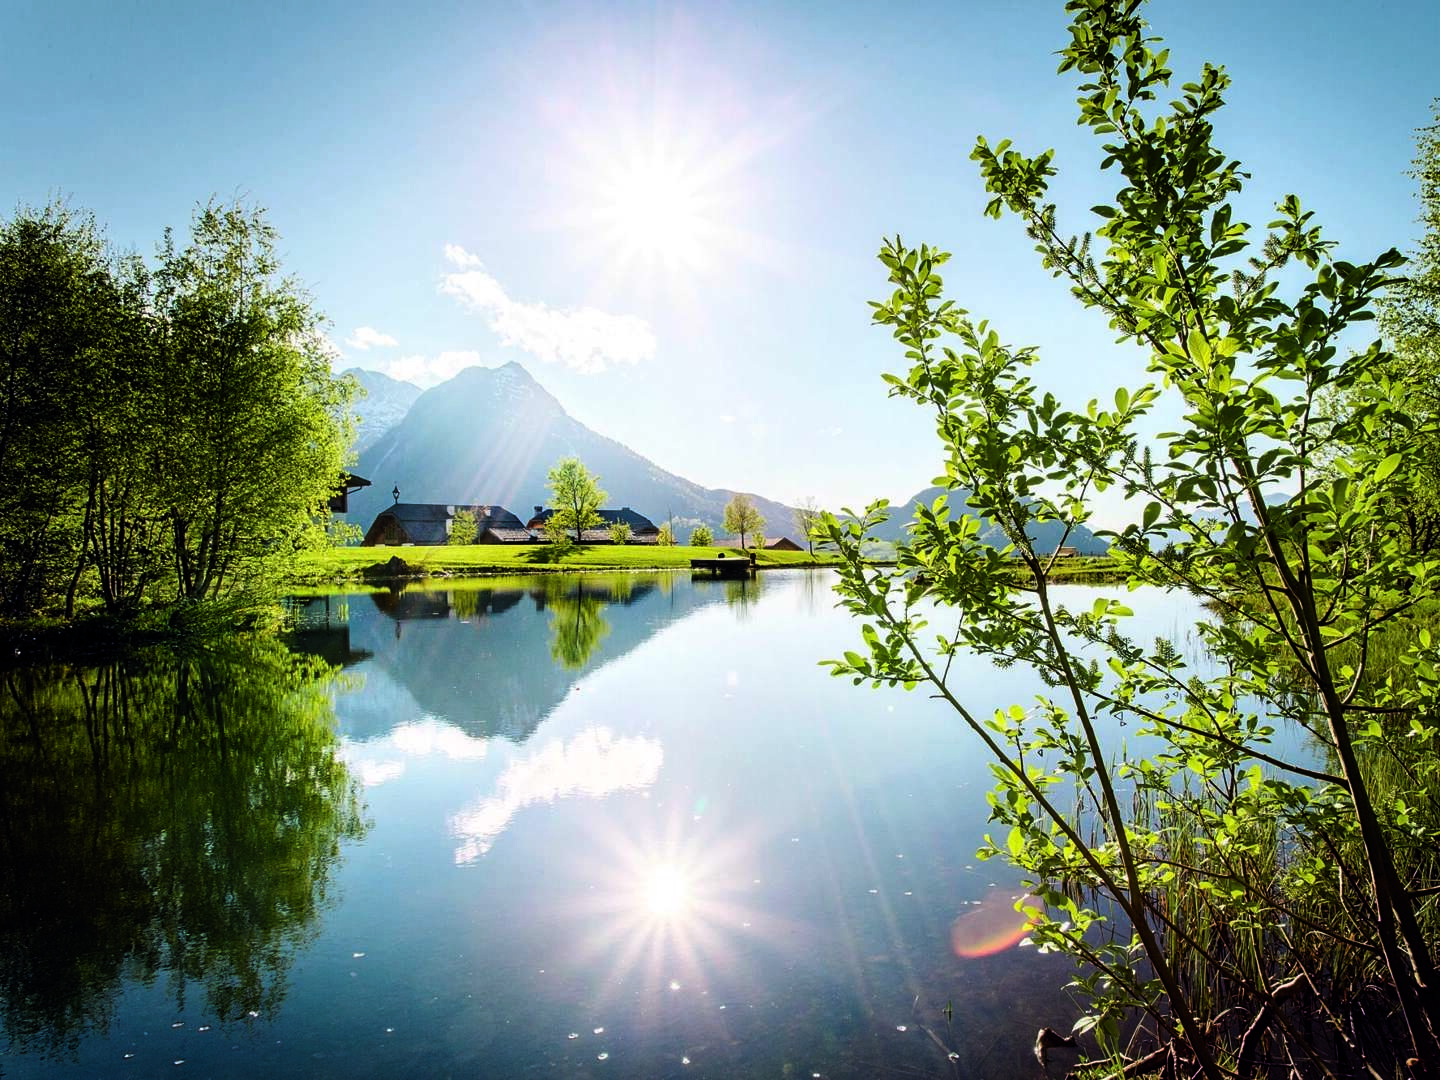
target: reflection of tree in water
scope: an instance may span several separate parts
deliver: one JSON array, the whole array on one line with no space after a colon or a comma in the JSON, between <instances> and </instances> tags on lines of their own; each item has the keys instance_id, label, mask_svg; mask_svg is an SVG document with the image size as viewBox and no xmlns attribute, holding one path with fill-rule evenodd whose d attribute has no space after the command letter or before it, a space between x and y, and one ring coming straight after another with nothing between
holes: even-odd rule
<instances>
[{"instance_id":1,"label":"reflection of tree in water","mask_svg":"<svg viewBox=\"0 0 1440 1080\"><path fill-rule=\"evenodd\" d=\"M759 574L751 577L728 580L724 582L726 603L735 610L737 619L743 620L749 616L751 607L757 602L761 591Z\"/></svg>"},{"instance_id":2,"label":"reflection of tree in water","mask_svg":"<svg viewBox=\"0 0 1440 1080\"><path fill-rule=\"evenodd\" d=\"M54 667L7 672L0 687L0 1024L18 1049L53 1054L73 1051L87 1031L107 1028L124 981L151 981L164 971L179 1009L195 987L204 993L205 1009L222 1022L276 1010L285 994L285 975L296 951L313 937L342 841L364 833L357 787L336 756L329 699L316 666L297 660L275 641L233 641L198 659L153 658L88 669Z\"/></svg>"},{"instance_id":3,"label":"reflection of tree in water","mask_svg":"<svg viewBox=\"0 0 1440 1080\"><path fill-rule=\"evenodd\" d=\"M575 582L547 581L544 586L543 604L550 616L551 658L567 669L577 669L585 665L598 645L609 633L610 627L601 610L603 601L595 587L585 588ZM606 599L620 599L612 593Z\"/></svg>"}]
</instances>

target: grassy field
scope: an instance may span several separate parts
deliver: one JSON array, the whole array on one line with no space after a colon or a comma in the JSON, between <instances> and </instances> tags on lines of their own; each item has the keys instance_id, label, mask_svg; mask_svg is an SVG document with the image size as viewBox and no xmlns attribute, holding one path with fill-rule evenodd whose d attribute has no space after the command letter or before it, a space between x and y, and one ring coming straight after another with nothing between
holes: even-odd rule
<instances>
[{"instance_id":1,"label":"grassy field","mask_svg":"<svg viewBox=\"0 0 1440 1080\"><path fill-rule=\"evenodd\" d=\"M421 574L476 576L611 570L688 569L692 558L718 556L723 550L728 558L740 557L734 549L679 547L594 545L575 548L559 562L551 561L549 545L449 545L445 546L355 547L329 549L304 554L286 581L290 586L319 585L335 581L360 579L367 568L383 565L396 555ZM1121 580L1113 561L1104 556L1059 559L1052 572L1052 580L1096 583ZM762 551L758 556L759 568L831 566L838 562L833 553Z\"/></svg>"},{"instance_id":2,"label":"grassy field","mask_svg":"<svg viewBox=\"0 0 1440 1080\"><path fill-rule=\"evenodd\" d=\"M550 561L548 545L450 545L445 546L365 547L336 548L304 554L290 576L290 584L316 584L327 581L361 577L366 568L384 564L396 556L421 573L463 575L518 574L561 571L668 569L688 569L692 558L718 556L723 549L727 558L741 558L735 550L714 548L597 545L576 547L559 562ZM759 568L824 566L836 563L834 556L819 552L812 558L808 552L761 551L758 556Z\"/></svg>"}]
</instances>

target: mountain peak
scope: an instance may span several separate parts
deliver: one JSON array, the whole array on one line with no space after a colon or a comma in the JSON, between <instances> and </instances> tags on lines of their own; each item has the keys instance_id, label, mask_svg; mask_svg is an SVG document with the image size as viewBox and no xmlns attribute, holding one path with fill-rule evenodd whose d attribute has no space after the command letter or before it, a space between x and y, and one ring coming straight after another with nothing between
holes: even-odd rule
<instances>
[{"instance_id":1,"label":"mountain peak","mask_svg":"<svg viewBox=\"0 0 1440 1080\"><path fill-rule=\"evenodd\" d=\"M672 518L683 528L701 521L718 527L731 492L703 488L669 472L619 443L591 431L568 414L561 403L519 363L510 362L498 367L469 367L418 397L404 418L361 454L355 470L374 483L350 498L351 513L363 526L390 502L385 494L397 486L409 502L498 505L520 511L549 502L548 471L563 458L578 457L599 479L614 506L628 506L656 521ZM767 520L767 535L779 536L794 530L791 509L756 497L755 503Z\"/></svg>"}]
</instances>

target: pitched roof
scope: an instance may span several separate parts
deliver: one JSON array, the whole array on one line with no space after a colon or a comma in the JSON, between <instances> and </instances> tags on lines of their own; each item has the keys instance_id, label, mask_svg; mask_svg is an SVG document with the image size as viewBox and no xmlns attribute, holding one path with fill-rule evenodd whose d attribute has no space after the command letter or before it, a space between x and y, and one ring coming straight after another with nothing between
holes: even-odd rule
<instances>
[{"instance_id":1,"label":"pitched roof","mask_svg":"<svg viewBox=\"0 0 1440 1080\"><path fill-rule=\"evenodd\" d=\"M631 527L632 533L644 530L658 530L651 520L627 506L619 509L601 509L596 512L604 523L606 528L618 522L624 522ZM537 512L526 525L531 528L541 528L556 512L556 508L546 508Z\"/></svg>"},{"instance_id":2,"label":"pitched roof","mask_svg":"<svg viewBox=\"0 0 1440 1080\"><path fill-rule=\"evenodd\" d=\"M456 510L467 510L475 516L478 535L488 529L523 530L524 526L514 514L499 505L468 506L452 504L398 503L381 511L372 524L371 531L385 517L393 518L404 530L412 543L419 545L434 545L446 543L449 533L447 525Z\"/></svg>"},{"instance_id":3,"label":"pitched roof","mask_svg":"<svg viewBox=\"0 0 1440 1080\"><path fill-rule=\"evenodd\" d=\"M497 542L506 543L516 543L529 542L534 538L529 530L522 528L505 527L488 527L478 530L477 536L483 538L488 536Z\"/></svg>"},{"instance_id":4,"label":"pitched roof","mask_svg":"<svg viewBox=\"0 0 1440 1080\"><path fill-rule=\"evenodd\" d=\"M467 507L457 507L457 509L468 509L474 515L478 531L483 531L488 528L499 529L524 529L524 523L513 513L500 505L478 505Z\"/></svg>"}]
</instances>

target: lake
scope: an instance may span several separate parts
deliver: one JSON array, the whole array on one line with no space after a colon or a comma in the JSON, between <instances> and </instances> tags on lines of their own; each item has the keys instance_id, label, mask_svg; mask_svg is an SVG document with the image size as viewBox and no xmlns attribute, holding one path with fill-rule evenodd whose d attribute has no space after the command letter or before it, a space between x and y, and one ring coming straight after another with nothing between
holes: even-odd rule
<instances>
[{"instance_id":1,"label":"lake","mask_svg":"<svg viewBox=\"0 0 1440 1080\"><path fill-rule=\"evenodd\" d=\"M1030 1044L1043 1024L1065 1031L1079 1011L1062 991L1070 962L1020 946L1014 871L974 857L987 827L988 761L958 719L923 693L856 688L816 664L857 645L859 627L833 605L828 572L786 571L738 582L691 581L688 575L559 576L464 583L300 601L292 647L315 662L299 666L277 642L226 644L175 660L7 672L0 749L1 1076L509 1077L711 1077L1036 1076ZM978 713L1030 699L1038 688L1026 672L970 661L957 683ZM1184 639L1197 610L1189 598L1133 593L1138 635ZM1103 590L1075 586L1061 595L1079 607ZM316 679L322 659L340 673Z\"/></svg>"}]
</instances>

